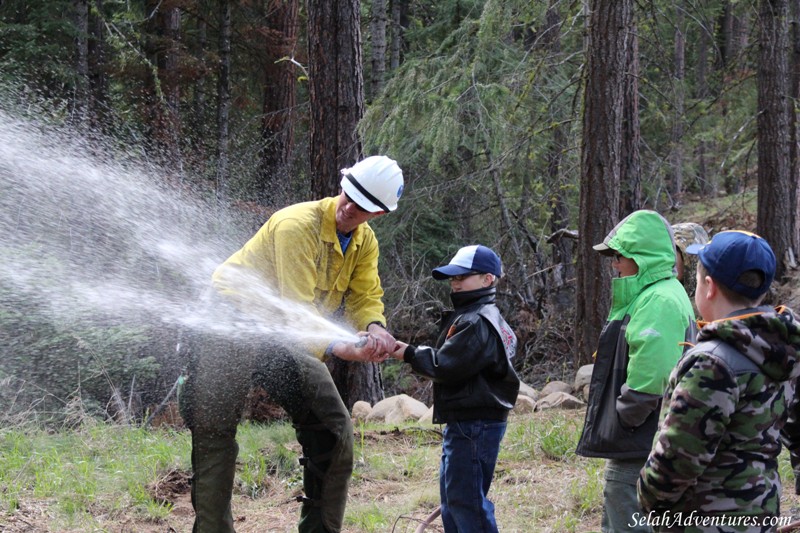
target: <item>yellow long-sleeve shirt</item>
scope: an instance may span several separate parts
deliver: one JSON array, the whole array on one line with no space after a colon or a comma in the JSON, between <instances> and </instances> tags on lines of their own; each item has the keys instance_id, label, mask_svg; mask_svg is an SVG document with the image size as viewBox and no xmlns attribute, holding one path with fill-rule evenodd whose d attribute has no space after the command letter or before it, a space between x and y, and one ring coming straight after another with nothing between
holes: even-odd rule
<instances>
[{"instance_id":1,"label":"yellow long-sleeve shirt","mask_svg":"<svg viewBox=\"0 0 800 533\"><path fill-rule=\"evenodd\" d=\"M363 330L372 322L385 323L382 300L383 292L377 270L379 251L377 240L373 231L367 223L363 223L354 230L346 252L343 256L336 232L335 219L336 197L296 204L276 212L248 242L215 270L212 280L217 292L239 305L249 298L247 286L243 286L241 273L245 272L273 288L280 298L311 305L321 316L330 317L343 306L343 318L356 329ZM312 350L318 358L322 358L326 344L313 346Z\"/></svg>"}]
</instances>

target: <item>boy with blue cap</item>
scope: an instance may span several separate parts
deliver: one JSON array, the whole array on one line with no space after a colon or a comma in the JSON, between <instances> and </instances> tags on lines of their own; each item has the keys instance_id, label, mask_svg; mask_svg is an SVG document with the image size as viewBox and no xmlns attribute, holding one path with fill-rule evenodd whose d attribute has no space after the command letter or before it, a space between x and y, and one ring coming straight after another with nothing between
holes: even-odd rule
<instances>
[{"instance_id":1,"label":"boy with blue cap","mask_svg":"<svg viewBox=\"0 0 800 533\"><path fill-rule=\"evenodd\" d=\"M422 346L416 347L398 341L393 356L411 365L415 372L433 381L434 406L433 422L445 424L440 471L441 514L445 533L481 531L498 532L492 501L487 498L509 412L515 404L520 384L511 362L516 350L516 337L495 304L496 284L502 273L501 260L494 251L482 245L462 247L447 265L433 269L432 276L438 280L449 280L454 311L444 318L442 331L435 347Z\"/></svg>"},{"instance_id":2,"label":"boy with blue cap","mask_svg":"<svg viewBox=\"0 0 800 533\"><path fill-rule=\"evenodd\" d=\"M638 483L639 503L657 531L774 531L778 525L781 485L778 469L778 456L781 450L781 432L791 452L793 465L797 463L800 440L800 425L795 420L785 425L794 397L794 382L799 372L800 329L791 311L784 307L775 308L760 305L774 278L776 258L768 243L757 235L743 231L718 232L708 244L687 246L687 253L698 255L696 305L704 320L695 345L684 354L670 376L659 432Z\"/></svg>"}]
</instances>

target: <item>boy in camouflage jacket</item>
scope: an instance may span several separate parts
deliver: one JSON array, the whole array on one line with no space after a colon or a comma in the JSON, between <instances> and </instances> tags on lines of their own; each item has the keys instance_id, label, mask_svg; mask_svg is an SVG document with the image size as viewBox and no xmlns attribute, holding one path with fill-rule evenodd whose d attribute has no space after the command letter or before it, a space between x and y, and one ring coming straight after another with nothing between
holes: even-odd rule
<instances>
[{"instance_id":1,"label":"boy in camouflage jacket","mask_svg":"<svg viewBox=\"0 0 800 533\"><path fill-rule=\"evenodd\" d=\"M800 344L800 328L789 309L759 306L774 277L776 259L767 242L756 235L739 230L718 233L707 245L692 245L686 251L698 255L696 303L702 317L708 321L699 332L696 345L685 353L670 376L659 432L638 483L638 498L644 513L637 520L645 520L658 531L717 532L740 531L775 531L778 523L781 486L778 470L778 456L781 450L781 431L794 398L794 382L800 371L797 357ZM800 443L800 434L793 424L783 429L785 438L792 443Z\"/></svg>"}]
</instances>

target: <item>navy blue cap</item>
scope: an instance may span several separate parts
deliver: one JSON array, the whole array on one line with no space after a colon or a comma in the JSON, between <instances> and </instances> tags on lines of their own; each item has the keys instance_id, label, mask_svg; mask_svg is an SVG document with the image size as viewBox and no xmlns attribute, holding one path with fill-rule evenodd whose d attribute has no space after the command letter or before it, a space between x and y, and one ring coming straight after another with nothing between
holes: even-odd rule
<instances>
[{"instance_id":1,"label":"navy blue cap","mask_svg":"<svg viewBox=\"0 0 800 533\"><path fill-rule=\"evenodd\" d=\"M472 245L461 248L455 255L448 264L432 270L432 276L438 280L443 280L458 275L463 275L473 273L490 273L498 277L502 276L502 266L500 258L494 251L487 247L482 245Z\"/></svg>"},{"instance_id":2,"label":"navy blue cap","mask_svg":"<svg viewBox=\"0 0 800 533\"><path fill-rule=\"evenodd\" d=\"M685 251L689 254L697 255L711 277L738 294L755 299L767 292L774 278L776 266L776 259L774 253L766 240L756 234L739 230L718 232L708 244L694 244L687 247ZM739 278L745 271L760 271L764 276L764 282L758 287L748 287L738 282Z\"/></svg>"}]
</instances>

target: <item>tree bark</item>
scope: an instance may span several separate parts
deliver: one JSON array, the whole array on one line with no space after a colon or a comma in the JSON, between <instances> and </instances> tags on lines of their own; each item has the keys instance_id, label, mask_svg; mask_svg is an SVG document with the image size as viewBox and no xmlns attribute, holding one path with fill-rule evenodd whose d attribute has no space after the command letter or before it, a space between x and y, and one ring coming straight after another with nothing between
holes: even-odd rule
<instances>
[{"instance_id":1,"label":"tree bark","mask_svg":"<svg viewBox=\"0 0 800 533\"><path fill-rule=\"evenodd\" d=\"M208 104L208 81L210 70L207 66L209 62L208 55L208 24L204 17L199 17L196 22L195 37L192 42L192 55L199 68L192 86L191 113L188 119L188 129L191 133L188 140L193 150L192 159L201 162L207 161L207 147L212 144L204 141L212 130L208 125L209 112L207 108Z\"/></svg>"},{"instance_id":2,"label":"tree bark","mask_svg":"<svg viewBox=\"0 0 800 533\"><path fill-rule=\"evenodd\" d=\"M548 180L553 192L552 213L550 219L550 229L553 234L569 227L569 210L562 185L564 181L561 169L568 142L564 124L556 123L552 128L552 138L546 155ZM552 277L556 291L570 284L575 277L574 255L573 250L574 246L569 239L560 238L553 241L553 261L558 267L554 269ZM557 0L551 0L545 16L545 27L541 39L548 52L553 55L561 54L560 30L561 20Z\"/></svg>"},{"instance_id":3,"label":"tree bark","mask_svg":"<svg viewBox=\"0 0 800 533\"><path fill-rule=\"evenodd\" d=\"M219 59L217 105L217 153L216 186L217 201L221 202L228 196L229 166L229 126L231 102L231 40L232 36L231 17L231 0L220 0L220 16Z\"/></svg>"},{"instance_id":4,"label":"tree bark","mask_svg":"<svg viewBox=\"0 0 800 533\"><path fill-rule=\"evenodd\" d=\"M404 35L404 29L407 25L407 0L391 0L391 41L390 64L390 69L394 70L398 68L402 61L402 55Z\"/></svg>"},{"instance_id":5,"label":"tree bark","mask_svg":"<svg viewBox=\"0 0 800 533\"><path fill-rule=\"evenodd\" d=\"M359 10L360 0L309 0L308 31L311 120L311 171L313 192L319 196L333 195L339 191L340 169L350 166L361 158L362 152L357 126L364 113L363 80Z\"/></svg>"},{"instance_id":6,"label":"tree bark","mask_svg":"<svg viewBox=\"0 0 800 533\"><path fill-rule=\"evenodd\" d=\"M579 217L579 239L577 253L576 357L576 366L590 362L603 324L607 316L610 299L610 273L600 255L591 247L602 240L618 219L621 160L621 140L626 90L626 84L630 82L627 68L630 24L633 6L632 0L591 0L584 96L584 104Z\"/></svg>"},{"instance_id":7,"label":"tree bark","mask_svg":"<svg viewBox=\"0 0 800 533\"><path fill-rule=\"evenodd\" d=\"M387 9L386 0L373 0L372 5L372 13L370 25L371 41L371 85L370 89L371 99L376 98L383 88L386 62L386 52L387 44L386 40L387 18Z\"/></svg>"},{"instance_id":8,"label":"tree bark","mask_svg":"<svg viewBox=\"0 0 800 533\"><path fill-rule=\"evenodd\" d=\"M639 97L638 83L639 77L639 50L634 8L632 3L629 9L623 10L623 17L625 46L625 76L623 80L623 110L622 129L620 143L621 152L620 187L620 215L624 216L642 207L641 161L639 151L640 140Z\"/></svg>"},{"instance_id":9,"label":"tree bark","mask_svg":"<svg viewBox=\"0 0 800 533\"><path fill-rule=\"evenodd\" d=\"M730 0L723 0L723 9L719 16L718 46L718 70L724 70L728 66L735 54L734 45L734 20L733 7Z\"/></svg>"},{"instance_id":10,"label":"tree bark","mask_svg":"<svg viewBox=\"0 0 800 533\"><path fill-rule=\"evenodd\" d=\"M179 50L181 38L182 15L179 8L172 6L165 10L164 16L165 42L165 48L159 68L164 73L163 78L164 89L167 106L167 117L170 132L174 137L169 144L175 151L179 148L180 130L180 116L181 78L179 73L180 61ZM172 154L177 156L177 151Z\"/></svg>"},{"instance_id":11,"label":"tree bark","mask_svg":"<svg viewBox=\"0 0 800 533\"><path fill-rule=\"evenodd\" d=\"M702 100L708 98L709 94L708 78L707 74L708 70L708 52L712 38L712 34L710 29L702 25L699 26L700 35L698 41L695 90L695 98ZM705 140L700 140L697 145L696 151L697 169L697 178L700 184L700 192L704 195L713 197L716 196L718 180L707 173L707 158L706 156L707 148Z\"/></svg>"},{"instance_id":12,"label":"tree bark","mask_svg":"<svg viewBox=\"0 0 800 533\"><path fill-rule=\"evenodd\" d=\"M683 145L685 90L685 0L675 4L674 57L674 90L675 109L673 119L671 157L672 174L670 184L671 203L674 208L682 206L683 188Z\"/></svg>"},{"instance_id":13,"label":"tree bark","mask_svg":"<svg viewBox=\"0 0 800 533\"><path fill-rule=\"evenodd\" d=\"M760 41L757 77L758 89L757 137L758 141L758 195L757 232L769 242L777 258L776 280L780 280L789 265L794 265L796 254L794 243L795 223L790 192L795 190L796 184L792 181L794 174L790 168L790 140L789 113L790 75L788 65L788 0L761 0L759 13L760 25Z\"/></svg>"},{"instance_id":14,"label":"tree bark","mask_svg":"<svg viewBox=\"0 0 800 533\"><path fill-rule=\"evenodd\" d=\"M271 0L267 17L265 76L265 83L262 126L261 167L256 188L256 199L261 204L276 204L284 203L280 197L290 179L290 167L294 145L294 110L296 103L295 65L290 61L281 58L294 58L297 43L298 17L298 0Z\"/></svg>"},{"instance_id":15,"label":"tree bark","mask_svg":"<svg viewBox=\"0 0 800 533\"><path fill-rule=\"evenodd\" d=\"M88 65L89 87L89 114L90 126L92 130L104 130L109 126L106 122L108 99L108 86L109 86L107 69L106 34L105 24L102 17L103 9L103 0L94 0L94 9L90 9L89 16Z\"/></svg>"},{"instance_id":16,"label":"tree bark","mask_svg":"<svg viewBox=\"0 0 800 533\"><path fill-rule=\"evenodd\" d=\"M82 127L87 126L88 111L90 107L89 74L89 7L88 0L74 0L73 3L76 35L75 42L75 56L76 82L74 104L73 121Z\"/></svg>"},{"instance_id":17,"label":"tree bark","mask_svg":"<svg viewBox=\"0 0 800 533\"><path fill-rule=\"evenodd\" d=\"M793 231L793 246L796 251L800 249L800 216L797 209L800 208L800 131L798 131L798 122L799 118L796 105L790 105L790 163L791 181L793 189L790 194L791 204L789 215L794 218ZM792 47L791 52L791 83L790 94L794 102L800 101L800 0L790 0L790 6Z\"/></svg>"},{"instance_id":18,"label":"tree bark","mask_svg":"<svg viewBox=\"0 0 800 533\"><path fill-rule=\"evenodd\" d=\"M313 192L318 196L329 196L339 193L340 169L354 164L361 156L361 143L357 130L358 123L363 115L364 105L361 42L359 19L360 0L308 0L308 31L311 122L311 171ZM335 358L328 364L344 404L351 408L356 401L363 400L373 404L383 398L382 382L379 365L372 363L350 363Z\"/></svg>"},{"instance_id":19,"label":"tree bark","mask_svg":"<svg viewBox=\"0 0 800 533\"><path fill-rule=\"evenodd\" d=\"M155 0L147 0L147 39L145 47L151 67L147 82L147 94L146 111L147 121L150 128L150 136L158 149L162 165L175 172L180 166L179 148L180 130L179 108L180 94L180 82L178 68L178 44L180 37L181 10L170 2L165 3Z\"/></svg>"}]
</instances>

